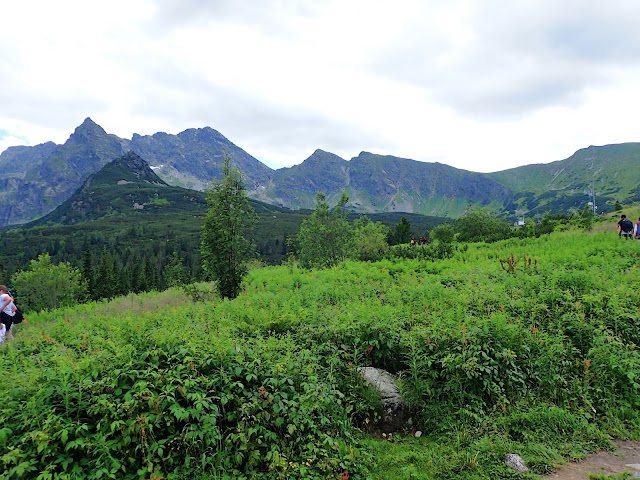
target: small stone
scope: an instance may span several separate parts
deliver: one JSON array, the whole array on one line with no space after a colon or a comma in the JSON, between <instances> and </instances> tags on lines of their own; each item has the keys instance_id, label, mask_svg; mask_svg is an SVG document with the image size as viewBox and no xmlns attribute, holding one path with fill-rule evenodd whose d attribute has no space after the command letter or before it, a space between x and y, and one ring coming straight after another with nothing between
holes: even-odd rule
<instances>
[{"instance_id":1,"label":"small stone","mask_svg":"<svg viewBox=\"0 0 640 480\"><path fill-rule=\"evenodd\" d=\"M517 454L510 453L505 456L505 461L510 468L515 471L519 473L525 473L529 470L521 456Z\"/></svg>"},{"instance_id":2,"label":"small stone","mask_svg":"<svg viewBox=\"0 0 640 480\"><path fill-rule=\"evenodd\" d=\"M640 471L640 464L626 464L625 466L631 469L636 471Z\"/></svg>"},{"instance_id":3,"label":"small stone","mask_svg":"<svg viewBox=\"0 0 640 480\"><path fill-rule=\"evenodd\" d=\"M420 438L422 436L422 432L418 430L419 431L416 431L414 435L416 438Z\"/></svg>"}]
</instances>

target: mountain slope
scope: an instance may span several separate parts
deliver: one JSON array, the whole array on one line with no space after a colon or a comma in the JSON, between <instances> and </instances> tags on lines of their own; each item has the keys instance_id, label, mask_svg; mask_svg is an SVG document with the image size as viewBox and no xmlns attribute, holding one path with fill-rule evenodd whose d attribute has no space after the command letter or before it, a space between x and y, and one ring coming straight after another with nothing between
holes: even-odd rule
<instances>
[{"instance_id":1,"label":"mountain slope","mask_svg":"<svg viewBox=\"0 0 640 480\"><path fill-rule=\"evenodd\" d=\"M242 175L249 194L256 191L267 182L273 171L243 150L235 145L214 129L206 127L199 129L188 129L176 135L159 133L149 136L134 134L128 146L151 164L159 175L171 184L199 190L203 190L206 184L219 176L223 165L224 151L232 158L231 165L238 168Z\"/></svg>"},{"instance_id":2,"label":"mountain slope","mask_svg":"<svg viewBox=\"0 0 640 480\"><path fill-rule=\"evenodd\" d=\"M0 199L9 207L0 212L0 225L18 223L44 214L52 210L66 200L82 183L88 175L97 171L110 161L122 155L124 151L122 140L115 136L107 134L103 129L88 117L74 132L64 144L56 147L44 162L28 170L23 179L14 189L7 189L0 194Z\"/></svg>"},{"instance_id":3,"label":"mountain slope","mask_svg":"<svg viewBox=\"0 0 640 480\"><path fill-rule=\"evenodd\" d=\"M330 203L336 203L343 191L347 192L350 198L350 207L357 211L366 213L379 212L402 212L454 217L462 214L469 204L502 206L510 204L511 194L508 188L482 174L461 170L442 164L420 162L413 160L364 152L349 161L327 152L318 149L300 165L276 171L269 186L257 197L264 201L293 208L314 208L316 192L322 191L327 194Z\"/></svg>"},{"instance_id":4,"label":"mountain slope","mask_svg":"<svg viewBox=\"0 0 640 480\"><path fill-rule=\"evenodd\" d=\"M45 216L18 228L12 228L0 238L3 248L0 252L0 260L12 273L43 251L50 251L59 260L79 262L78 256L88 249L98 253L103 246L125 250L122 254L137 256L140 251L166 252L177 248L196 265L199 254L201 229L207 207L205 193L168 185L155 174L146 161L133 152L128 152L90 176L78 190L60 206ZM258 218L253 234L255 244L262 260L272 263L280 262L286 255L286 238L296 236L302 222L311 214L311 210L292 210L250 199ZM390 212L368 215L374 221L381 221L392 228L406 215L415 236L425 235L430 229L446 220L441 218L405 213Z\"/></svg>"},{"instance_id":5,"label":"mountain slope","mask_svg":"<svg viewBox=\"0 0 640 480\"><path fill-rule=\"evenodd\" d=\"M18 146L10 147L0 154L0 179L4 179L13 177L22 179L27 171L39 165L43 164L46 160L57 147L58 145L52 142L46 142L46 143L33 146Z\"/></svg>"},{"instance_id":6,"label":"mountain slope","mask_svg":"<svg viewBox=\"0 0 640 480\"><path fill-rule=\"evenodd\" d=\"M565 211L571 208L582 208L590 198L589 193L596 190L596 203L601 206L600 211L612 211L612 205L607 209L607 203L612 204L617 200L624 204L640 201L640 143L627 143L614 145L594 146L579 150L567 159L546 164L528 165L486 175L514 191L514 201L522 210L531 210L539 208L543 210Z\"/></svg>"},{"instance_id":7,"label":"mountain slope","mask_svg":"<svg viewBox=\"0 0 640 480\"><path fill-rule=\"evenodd\" d=\"M32 226L52 224L72 224L114 215L131 216L132 222L138 211L157 211L162 209L164 213L180 213L191 212L191 205L198 211L204 211L206 201L203 193L178 187L171 187L153 172L146 161L133 152L128 152L123 156L109 163L97 173L91 175L75 193L52 212L28 225Z\"/></svg>"},{"instance_id":8,"label":"mountain slope","mask_svg":"<svg viewBox=\"0 0 640 480\"><path fill-rule=\"evenodd\" d=\"M177 135L158 133L152 136L142 136L134 134L130 141L105 132L103 128L87 117L63 145L46 144L42 147L24 147L5 151L0 158L14 164L18 154L24 156L23 163L30 168L17 169L17 174L4 180L0 179L0 200L9 207L0 212L0 225L22 223L46 214L68 199L90 175L99 171L103 166L129 151L133 151L145 158L167 182L176 185L183 185L202 190L207 183L219 176L223 163L223 155L226 150L232 157L232 163L242 174L249 194L258 191L268 180L273 171L211 128L189 129Z\"/></svg>"},{"instance_id":9,"label":"mountain slope","mask_svg":"<svg viewBox=\"0 0 640 480\"><path fill-rule=\"evenodd\" d=\"M335 196L339 197L345 185L345 177L348 166L348 162L337 155L317 149L313 154L300 164L287 168L276 170L267 186L252 196L262 201L291 208L315 208L315 195L321 191L327 194L330 203L337 203Z\"/></svg>"}]
</instances>

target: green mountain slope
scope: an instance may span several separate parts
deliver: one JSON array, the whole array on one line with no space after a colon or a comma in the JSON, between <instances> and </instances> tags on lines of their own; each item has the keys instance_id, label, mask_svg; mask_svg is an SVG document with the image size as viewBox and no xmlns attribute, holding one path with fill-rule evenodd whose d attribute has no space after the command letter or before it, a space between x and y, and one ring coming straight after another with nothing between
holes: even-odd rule
<instances>
[{"instance_id":1,"label":"green mountain slope","mask_svg":"<svg viewBox=\"0 0 640 480\"><path fill-rule=\"evenodd\" d=\"M138 211L154 212L162 209L165 214L178 214L193 209L202 211L205 200L202 193L177 187L171 187L157 176L143 159L131 151L109 163L97 173L90 176L79 190L51 213L31 223L30 226L53 224L72 224L111 215L132 216L132 221Z\"/></svg>"},{"instance_id":2,"label":"green mountain slope","mask_svg":"<svg viewBox=\"0 0 640 480\"><path fill-rule=\"evenodd\" d=\"M567 159L546 164L530 165L487 174L487 176L501 183L514 192L514 201L520 208L531 210L537 208L544 210L559 211L583 207L590 200L589 193L596 190L596 203L601 206L600 211L612 211L613 202L617 200L623 203L633 203L640 200L640 143L615 144L617 145L593 146L579 150Z\"/></svg>"},{"instance_id":3,"label":"green mountain slope","mask_svg":"<svg viewBox=\"0 0 640 480\"><path fill-rule=\"evenodd\" d=\"M258 197L267 202L296 208L302 207L311 208L315 205L315 195L319 191L326 193L330 203L336 203L344 190L350 197L349 205L353 210L363 213L386 212L402 212L451 217L460 216L470 204L501 208L511 202L511 191L498 182L481 174L457 169L443 164L419 162L414 160L362 152L359 156L347 161L331 153L318 150L300 165L276 171L269 187Z\"/></svg>"},{"instance_id":4,"label":"green mountain slope","mask_svg":"<svg viewBox=\"0 0 640 480\"><path fill-rule=\"evenodd\" d=\"M129 151L133 151L142 156L171 184L203 189L205 185L219 175L225 150L232 156L232 165L238 168L242 173L249 192L255 191L263 185L271 174L272 170L248 154L211 128L189 129L177 135L158 133L152 136L134 135L130 141L107 133L88 117L62 146L50 143L34 147L15 147L4 152L0 158L0 163L21 161L24 166L20 169L13 167L18 173L3 181L0 176L0 201L9 206L0 213L0 225L23 223L46 214L67 200L91 174L98 172L103 166Z\"/></svg>"},{"instance_id":5,"label":"green mountain slope","mask_svg":"<svg viewBox=\"0 0 640 480\"><path fill-rule=\"evenodd\" d=\"M75 131L65 143L55 148L42 164L37 164L26 172L23 180L13 188L0 192L0 200L9 207L0 212L0 225L22 222L49 212L66 200L86 179L90 174L95 172L111 161L124 153L123 141L116 136L107 134L103 129L88 117Z\"/></svg>"}]
</instances>

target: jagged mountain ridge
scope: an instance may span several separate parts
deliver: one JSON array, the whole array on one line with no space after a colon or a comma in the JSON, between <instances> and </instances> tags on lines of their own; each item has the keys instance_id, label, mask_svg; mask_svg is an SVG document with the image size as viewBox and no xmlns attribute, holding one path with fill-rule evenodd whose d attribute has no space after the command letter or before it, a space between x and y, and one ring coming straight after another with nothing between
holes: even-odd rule
<instances>
[{"instance_id":1,"label":"jagged mountain ridge","mask_svg":"<svg viewBox=\"0 0 640 480\"><path fill-rule=\"evenodd\" d=\"M198 129L188 129L176 135L161 132L150 136L133 135L132 139L127 145L130 150L134 151L152 165L158 174L172 184L203 191L207 183L220 175L225 150L232 159L231 164L242 172L248 194L252 195L263 185L267 183L273 171L243 150L235 145L217 131L209 127Z\"/></svg>"},{"instance_id":2,"label":"jagged mountain ridge","mask_svg":"<svg viewBox=\"0 0 640 480\"><path fill-rule=\"evenodd\" d=\"M109 162L122 155L125 151L123 141L116 136L107 134L99 125L87 118L74 132L64 144L56 146L43 162L34 164L15 185L14 189L7 189L0 192L0 198L7 207L0 214L0 225L24 222L49 212L66 200L86 179L91 174L97 171Z\"/></svg>"},{"instance_id":3,"label":"jagged mountain ridge","mask_svg":"<svg viewBox=\"0 0 640 480\"><path fill-rule=\"evenodd\" d=\"M271 204L291 208L313 208L317 191L325 191L330 202L336 202L343 191L348 191L351 209L361 212L402 212L454 217L459 216L470 205L487 205L498 211L563 211L586 204L588 192L594 188L599 194L599 205L619 199L623 202L638 198L640 147L637 143L592 147L578 151L570 158L547 164L531 165L488 174L476 173L444 165L364 152L349 161L331 153L318 150L300 164L274 171L211 128L189 129L175 135L160 132L145 136L134 134L130 141L107 133L88 117L61 146L49 143L30 147L11 147L0 154L0 167L4 167L4 176L0 178L0 198L7 207L0 213L0 225L23 223L46 214L69 198L91 174L95 173L111 161L131 151L142 157L167 184L200 190L220 174L225 150L231 156L233 165L243 174L249 197Z\"/></svg>"},{"instance_id":4,"label":"jagged mountain ridge","mask_svg":"<svg viewBox=\"0 0 640 480\"><path fill-rule=\"evenodd\" d=\"M330 201L337 202L343 190L349 194L351 208L364 213L384 212L404 212L428 215L455 216L463 212L468 204L495 205L502 207L510 202L511 192L501 184L481 174L458 169L438 163L427 163L391 156L385 156L364 152L348 161L328 152L317 150L300 165L276 171L270 184L261 195L263 201L290 206L294 204L308 208L314 208L316 191L327 192Z\"/></svg>"},{"instance_id":5,"label":"jagged mountain ridge","mask_svg":"<svg viewBox=\"0 0 640 480\"><path fill-rule=\"evenodd\" d=\"M0 200L9 206L0 213L0 225L23 223L45 215L69 198L91 174L96 173L109 162L135 149L144 152L145 160L172 184L203 188L205 184L218 176L222 168L224 151L228 151L232 158L231 164L242 172L251 192L249 185L252 181L256 188L265 181L272 170L239 148L213 129L189 129L178 135L159 133L152 136L134 135L130 141L108 133L88 117L74 132L64 144L56 146L47 157L40 161L34 156L29 159L30 167L22 174L18 172L0 183ZM10 160L6 151L0 155L0 165ZM37 147L22 147L35 153Z\"/></svg>"}]
</instances>

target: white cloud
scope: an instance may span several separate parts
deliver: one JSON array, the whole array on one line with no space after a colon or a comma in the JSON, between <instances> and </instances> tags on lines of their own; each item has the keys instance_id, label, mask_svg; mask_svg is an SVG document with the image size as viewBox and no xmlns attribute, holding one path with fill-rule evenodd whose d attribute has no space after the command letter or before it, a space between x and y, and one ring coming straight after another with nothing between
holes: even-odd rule
<instances>
[{"instance_id":1,"label":"white cloud","mask_svg":"<svg viewBox=\"0 0 640 480\"><path fill-rule=\"evenodd\" d=\"M4 6L0 24L1 130L35 144L50 140L61 144L88 115L109 132L124 137L161 131L175 134L187 128L210 126L273 168L301 162L318 147L350 159L362 150L448 164L475 171L493 171L524 164L559 160L588 145L638 140L634 131L640 34L634 23L640 13L640 5L634 0L552 2L548 0L413 0L287 1L121 0L106 2L25 0Z\"/></svg>"}]
</instances>

